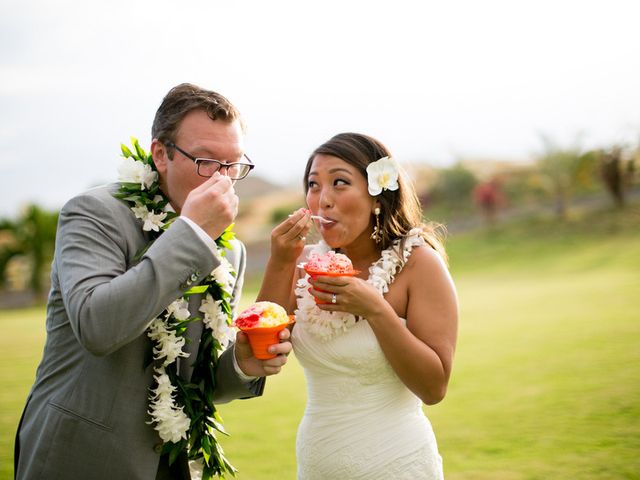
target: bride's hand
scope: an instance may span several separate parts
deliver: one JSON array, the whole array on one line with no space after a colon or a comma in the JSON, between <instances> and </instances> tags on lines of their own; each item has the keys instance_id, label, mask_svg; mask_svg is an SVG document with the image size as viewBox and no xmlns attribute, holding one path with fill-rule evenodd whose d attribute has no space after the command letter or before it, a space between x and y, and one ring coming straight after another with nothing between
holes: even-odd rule
<instances>
[{"instance_id":1,"label":"bride's hand","mask_svg":"<svg viewBox=\"0 0 640 480\"><path fill-rule=\"evenodd\" d=\"M311 227L310 211L302 208L296 211L288 218L273 229L271 233L271 257L277 261L288 262L295 262L302 253L305 243L306 237Z\"/></svg>"},{"instance_id":2,"label":"bride's hand","mask_svg":"<svg viewBox=\"0 0 640 480\"><path fill-rule=\"evenodd\" d=\"M384 309L384 298L372 285L361 279L356 277L341 277L319 276L314 279L310 278L309 281L312 287L310 292L313 296L326 303L316 305L321 309L327 311L336 311L347 312L357 316L368 318Z\"/></svg>"}]
</instances>

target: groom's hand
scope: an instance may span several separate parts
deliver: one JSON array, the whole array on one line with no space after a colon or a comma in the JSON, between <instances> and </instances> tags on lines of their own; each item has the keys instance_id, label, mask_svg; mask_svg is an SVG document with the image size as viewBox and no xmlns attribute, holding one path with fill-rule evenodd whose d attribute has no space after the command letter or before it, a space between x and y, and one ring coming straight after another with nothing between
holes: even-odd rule
<instances>
[{"instance_id":1,"label":"groom's hand","mask_svg":"<svg viewBox=\"0 0 640 480\"><path fill-rule=\"evenodd\" d=\"M237 214L239 200L233 188L233 181L226 176L216 172L213 176L190 192L187 197L180 213L196 223L213 239L218 238L222 233L234 220Z\"/></svg>"},{"instance_id":2,"label":"groom's hand","mask_svg":"<svg viewBox=\"0 0 640 480\"><path fill-rule=\"evenodd\" d=\"M269 346L268 351L273 354L277 355L274 359L262 360L255 358L252 351L246 335L241 331L237 333L235 348L236 359L239 367L246 375L260 377L272 375L279 373L282 367L287 361L287 355L292 351L292 346L289 340L290 336L290 330L286 328L279 333L280 343Z\"/></svg>"}]
</instances>

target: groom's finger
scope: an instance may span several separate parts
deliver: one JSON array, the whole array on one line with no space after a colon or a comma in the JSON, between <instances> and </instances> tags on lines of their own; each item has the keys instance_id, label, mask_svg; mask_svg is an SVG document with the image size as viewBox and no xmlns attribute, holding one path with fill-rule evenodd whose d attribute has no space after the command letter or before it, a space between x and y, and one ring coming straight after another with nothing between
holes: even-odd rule
<instances>
[{"instance_id":1,"label":"groom's finger","mask_svg":"<svg viewBox=\"0 0 640 480\"><path fill-rule=\"evenodd\" d=\"M290 337L291 333L289 329L287 327L279 332L279 337L281 341L284 340L288 340Z\"/></svg>"},{"instance_id":2,"label":"groom's finger","mask_svg":"<svg viewBox=\"0 0 640 480\"><path fill-rule=\"evenodd\" d=\"M267 366L266 364L263 368L266 376L274 375L279 374L282 368L281 366Z\"/></svg>"},{"instance_id":3,"label":"groom's finger","mask_svg":"<svg viewBox=\"0 0 640 480\"><path fill-rule=\"evenodd\" d=\"M223 175L216 171L213 175L200 185L192 190L192 192L202 192L207 190L211 188L215 188L221 191L225 191L232 187L233 183L227 176Z\"/></svg>"},{"instance_id":4,"label":"groom's finger","mask_svg":"<svg viewBox=\"0 0 640 480\"><path fill-rule=\"evenodd\" d=\"M268 347L268 352L272 354L279 355L287 355L291 352L292 346L291 342L286 341L276 344L274 344Z\"/></svg>"},{"instance_id":5,"label":"groom's finger","mask_svg":"<svg viewBox=\"0 0 640 480\"><path fill-rule=\"evenodd\" d=\"M286 354L276 354L278 355L274 358L262 361L262 367L264 371L267 375L273 375L279 373L284 365L287 363L287 358ZM286 344L278 344L281 345L276 348L276 351L279 351L281 347L279 347Z\"/></svg>"},{"instance_id":6,"label":"groom's finger","mask_svg":"<svg viewBox=\"0 0 640 480\"><path fill-rule=\"evenodd\" d=\"M247 335L243 332L242 331L238 331L236 335L236 343L241 344L248 344L248 339Z\"/></svg>"},{"instance_id":7,"label":"groom's finger","mask_svg":"<svg viewBox=\"0 0 640 480\"><path fill-rule=\"evenodd\" d=\"M253 353L247 337L245 333L238 331L236 337L236 344L235 346L238 359L247 359L253 356Z\"/></svg>"}]
</instances>

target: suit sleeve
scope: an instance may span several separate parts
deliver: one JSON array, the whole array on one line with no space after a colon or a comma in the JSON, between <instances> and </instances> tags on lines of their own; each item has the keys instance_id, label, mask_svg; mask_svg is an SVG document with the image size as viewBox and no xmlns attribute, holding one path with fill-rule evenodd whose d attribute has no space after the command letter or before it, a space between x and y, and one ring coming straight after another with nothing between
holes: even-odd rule
<instances>
[{"instance_id":1,"label":"suit sleeve","mask_svg":"<svg viewBox=\"0 0 640 480\"><path fill-rule=\"evenodd\" d=\"M179 218L153 243L137 265L130 267L128 259L134 255L135 242L127 240L140 232L140 227L125 204L111 197L101 198L89 194L72 199L61 211L56 242L56 260L62 297L73 331L82 346L97 356L110 354L143 334L150 322L186 290L199 282L217 266L217 261L195 232Z\"/></svg>"},{"instance_id":2,"label":"suit sleeve","mask_svg":"<svg viewBox=\"0 0 640 480\"><path fill-rule=\"evenodd\" d=\"M217 382L213 400L217 404L229 402L236 399L241 399L262 396L266 380L265 377L260 377L255 380L248 382L241 380L238 375L233 364L234 349L230 346L220 356L216 371L216 380Z\"/></svg>"}]
</instances>

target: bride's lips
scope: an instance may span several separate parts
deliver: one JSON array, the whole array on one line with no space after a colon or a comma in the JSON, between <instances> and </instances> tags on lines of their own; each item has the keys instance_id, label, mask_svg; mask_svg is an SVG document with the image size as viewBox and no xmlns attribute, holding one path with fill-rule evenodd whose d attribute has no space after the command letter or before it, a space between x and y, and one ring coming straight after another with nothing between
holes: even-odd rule
<instances>
[{"instance_id":1,"label":"bride's lips","mask_svg":"<svg viewBox=\"0 0 640 480\"><path fill-rule=\"evenodd\" d=\"M319 222L320 224L320 228L324 229L328 229L334 227L338 222L334 219L330 217L324 216L322 217L327 221L323 222Z\"/></svg>"}]
</instances>

